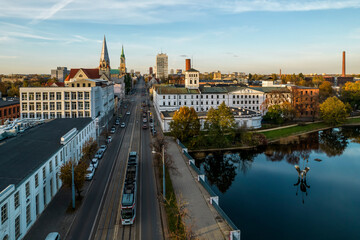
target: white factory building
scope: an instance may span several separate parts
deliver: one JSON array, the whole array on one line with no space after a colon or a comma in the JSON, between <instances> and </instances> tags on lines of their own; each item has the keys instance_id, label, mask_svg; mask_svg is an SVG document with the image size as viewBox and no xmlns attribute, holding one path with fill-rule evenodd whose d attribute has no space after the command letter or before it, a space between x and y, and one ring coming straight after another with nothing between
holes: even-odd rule
<instances>
[{"instance_id":1,"label":"white factory building","mask_svg":"<svg viewBox=\"0 0 360 240\"><path fill-rule=\"evenodd\" d=\"M78 161L82 155L82 148L85 142L91 138L95 139L95 121L90 118L79 118L77 119L58 119L52 120L42 125L27 130L19 136L7 139L2 141L0 147L0 207L1 211L0 234L0 239L22 239L59 190L62 185L59 175L60 167L71 159Z\"/></svg>"}]
</instances>

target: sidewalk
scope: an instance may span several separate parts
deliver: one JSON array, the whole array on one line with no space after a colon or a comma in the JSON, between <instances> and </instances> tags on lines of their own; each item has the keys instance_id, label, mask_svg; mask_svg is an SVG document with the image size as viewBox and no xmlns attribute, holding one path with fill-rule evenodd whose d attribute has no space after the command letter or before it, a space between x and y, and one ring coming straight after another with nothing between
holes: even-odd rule
<instances>
[{"instance_id":1,"label":"sidewalk","mask_svg":"<svg viewBox=\"0 0 360 240\"><path fill-rule=\"evenodd\" d=\"M181 194L184 200L188 203L187 207L189 211L190 219L187 224L190 224L191 227L196 236L200 239L209 239L213 240L228 239L230 228L209 202L210 196L207 192L196 179L196 174L185 161L184 157L175 141L171 137L166 137L167 147L167 152L173 160L176 167L179 173L177 174L171 174L171 178L175 193L177 194Z\"/></svg>"}]
</instances>

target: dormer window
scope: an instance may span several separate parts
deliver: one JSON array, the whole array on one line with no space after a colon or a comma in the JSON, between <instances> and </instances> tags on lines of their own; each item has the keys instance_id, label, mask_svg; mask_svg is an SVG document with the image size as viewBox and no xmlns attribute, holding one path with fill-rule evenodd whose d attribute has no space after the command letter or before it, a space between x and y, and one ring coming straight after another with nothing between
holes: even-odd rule
<instances>
[{"instance_id":1,"label":"dormer window","mask_svg":"<svg viewBox=\"0 0 360 240\"><path fill-rule=\"evenodd\" d=\"M81 75L80 73L79 77L83 77L82 73Z\"/></svg>"}]
</instances>

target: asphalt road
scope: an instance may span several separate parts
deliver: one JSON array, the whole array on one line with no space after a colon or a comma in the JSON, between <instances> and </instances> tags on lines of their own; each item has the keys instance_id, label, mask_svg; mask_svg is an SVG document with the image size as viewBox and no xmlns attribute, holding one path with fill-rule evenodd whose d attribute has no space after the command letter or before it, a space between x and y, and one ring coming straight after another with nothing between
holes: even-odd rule
<instances>
[{"instance_id":1,"label":"asphalt road","mask_svg":"<svg viewBox=\"0 0 360 240\"><path fill-rule=\"evenodd\" d=\"M76 240L81 239L132 239L136 240L145 239L163 239L161 226L159 206L156 189L155 180L150 144L150 129L142 130L141 103L147 96L141 96L142 89L144 88L144 82L140 81L136 87L136 94L130 96L130 104L126 110L132 111L130 115L125 115L126 128L122 130L119 126L116 132L113 136L113 142L109 144L108 148L96 172L95 177L92 182L66 239L72 239ZM140 155L139 181L137 201L137 213L135 223L130 226L123 226L121 223L120 214L121 210L120 203L126 165L129 151L137 151Z\"/></svg>"}]
</instances>

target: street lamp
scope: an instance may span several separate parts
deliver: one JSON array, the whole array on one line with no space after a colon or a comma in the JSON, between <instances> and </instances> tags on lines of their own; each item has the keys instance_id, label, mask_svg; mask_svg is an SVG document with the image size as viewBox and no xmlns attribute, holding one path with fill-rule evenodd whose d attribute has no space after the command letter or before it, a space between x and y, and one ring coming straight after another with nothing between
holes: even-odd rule
<instances>
[{"instance_id":1,"label":"street lamp","mask_svg":"<svg viewBox=\"0 0 360 240\"><path fill-rule=\"evenodd\" d=\"M165 165L164 150L164 144L162 147L162 154L158 152L157 152L153 149L152 153L155 154L161 154L162 158L163 168L163 199L165 203L166 197L166 192L165 177Z\"/></svg>"}]
</instances>

